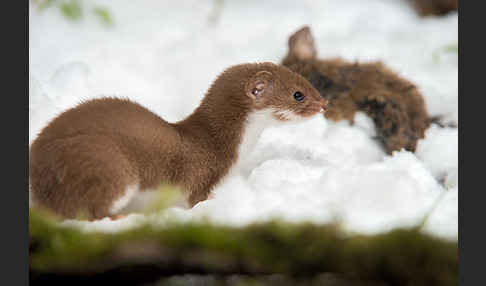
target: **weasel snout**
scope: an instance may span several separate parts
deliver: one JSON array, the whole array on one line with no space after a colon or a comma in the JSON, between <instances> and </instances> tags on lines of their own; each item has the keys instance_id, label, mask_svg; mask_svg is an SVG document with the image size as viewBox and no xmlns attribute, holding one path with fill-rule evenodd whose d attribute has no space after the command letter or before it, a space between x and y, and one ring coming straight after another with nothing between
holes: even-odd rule
<instances>
[{"instance_id":1,"label":"weasel snout","mask_svg":"<svg viewBox=\"0 0 486 286\"><path fill-rule=\"evenodd\" d=\"M321 98L320 103L320 112L324 112L323 113L326 111L327 111L328 107L328 100L324 98Z\"/></svg>"},{"instance_id":2,"label":"weasel snout","mask_svg":"<svg viewBox=\"0 0 486 286\"><path fill-rule=\"evenodd\" d=\"M315 99L313 103L310 107L314 112L319 113L324 113L328 108L328 100L318 95L316 99Z\"/></svg>"}]
</instances>

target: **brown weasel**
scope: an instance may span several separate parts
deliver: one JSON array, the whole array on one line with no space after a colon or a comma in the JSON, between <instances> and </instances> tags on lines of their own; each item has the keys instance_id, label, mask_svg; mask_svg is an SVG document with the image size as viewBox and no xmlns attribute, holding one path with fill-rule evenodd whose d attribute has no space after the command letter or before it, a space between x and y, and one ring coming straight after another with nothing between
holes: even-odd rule
<instances>
[{"instance_id":1,"label":"brown weasel","mask_svg":"<svg viewBox=\"0 0 486 286\"><path fill-rule=\"evenodd\" d=\"M458 0L406 0L411 3L413 7L419 15L424 17L429 16L440 16L445 15L458 9Z\"/></svg>"},{"instance_id":2,"label":"brown weasel","mask_svg":"<svg viewBox=\"0 0 486 286\"><path fill-rule=\"evenodd\" d=\"M426 111L424 99L413 83L399 76L388 68L382 62L362 63L353 63L340 59L332 59L322 60L316 58L317 54L310 28L305 26L293 34L289 39L289 50L287 56L283 59L282 64L303 76L320 92L321 96L329 100L329 108L324 116L335 121L346 119L353 121L355 113L360 110L365 112L374 120L378 138L384 145L387 153L404 148L410 151L415 151L418 139L423 138L425 131L433 119L429 119Z\"/></svg>"},{"instance_id":3,"label":"brown weasel","mask_svg":"<svg viewBox=\"0 0 486 286\"><path fill-rule=\"evenodd\" d=\"M327 102L310 83L301 76L282 66L270 63L240 64L231 67L218 76L195 111L185 119L176 123L169 123L142 106L127 99L105 98L87 101L62 113L43 129L30 147L30 183L33 202L66 218L74 218L80 213L86 214L90 220L117 214L139 192L155 188L162 183L170 184L181 187L190 206L206 199L211 190L229 171L231 167L242 164L264 128L278 124L306 119L325 110Z\"/></svg>"}]
</instances>

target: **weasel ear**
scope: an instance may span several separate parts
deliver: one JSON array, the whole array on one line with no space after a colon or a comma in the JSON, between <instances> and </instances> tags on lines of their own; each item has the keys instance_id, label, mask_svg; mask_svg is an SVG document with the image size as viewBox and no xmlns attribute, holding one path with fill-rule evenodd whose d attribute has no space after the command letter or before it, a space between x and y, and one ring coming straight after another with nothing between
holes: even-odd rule
<instances>
[{"instance_id":1,"label":"weasel ear","mask_svg":"<svg viewBox=\"0 0 486 286\"><path fill-rule=\"evenodd\" d=\"M288 43L289 49L289 54L293 54L295 56L300 60L307 60L312 59L316 57L317 53L315 46L313 37L309 26L305 26L300 29L290 36Z\"/></svg>"},{"instance_id":2,"label":"weasel ear","mask_svg":"<svg viewBox=\"0 0 486 286\"><path fill-rule=\"evenodd\" d=\"M273 73L266 71L260 71L253 75L248 82L246 88L246 95L254 100L256 100L266 95L270 94L273 88Z\"/></svg>"}]
</instances>

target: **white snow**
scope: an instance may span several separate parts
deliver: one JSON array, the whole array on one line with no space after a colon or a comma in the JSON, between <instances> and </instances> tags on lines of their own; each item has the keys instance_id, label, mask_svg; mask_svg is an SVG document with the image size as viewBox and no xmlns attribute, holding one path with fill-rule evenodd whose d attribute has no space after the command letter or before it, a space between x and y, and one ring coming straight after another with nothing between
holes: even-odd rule
<instances>
[{"instance_id":1,"label":"white snow","mask_svg":"<svg viewBox=\"0 0 486 286\"><path fill-rule=\"evenodd\" d=\"M286 53L288 36L304 24L310 25L315 36L319 57L341 56L346 59L363 61L382 60L398 73L416 83L424 95L430 115L443 115L445 122L458 122L458 54L442 52L443 47L458 42L458 18L456 13L444 17L420 18L407 6L406 1L375 0L321 1L225 1L219 19L211 22L215 1L198 0L158 1L103 0L99 1L81 1L88 12L95 4L107 7L113 16L114 25L106 28L89 13L79 22L68 22L55 8L40 12L31 2L29 24L30 52L29 142L57 114L85 99L109 95L126 96L146 106L170 122L182 119L198 105L206 90L219 73L231 65L246 62L270 61L278 63ZM235 173L216 188L212 199L200 203L190 210L176 207L151 215L133 214L116 221L105 218L96 222L64 221L64 225L75 225L87 231L119 231L147 221L163 225L169 219L184 221L208 218L213 222L238 225L275 218L298 222L307 221L322 223L337 221L349 232L376 233L398 227L418 225L427 214L424 230L444 238L457 239L458 219L458 129L432 126L419 144L416 154L402 150L388 157L373 138L375 134L373 122L364 114L359 113L353 126L344 121L336 123L317 117L303 123L267 129L259 139L244 168Z\"/></svg>"},{"instance_id":2,"label":"white snow","mask_svg":"<svg viewBox=\"0 0 486 286\"><path fill-rule=\"evenodd\" d=\"M139 191L139 186L137 185L129 185L125 190L124 194L120 197L115 200L111 207L109 212L112 214L117 214L123 210L132 201Z\"/></svg>"},{"instance_id":3,"label":"white snow","mask_svg":"<svg viewBox=\"0 0 486 286\"><path fill-rule=\"evenodd\" d=\"M419 141L416 152L417 157L423 161L425 165L436 179L440 180L444 180L448 182L445 186L452 187L457 186L458 158L458 128L441 128L435 125L433 125L427 130L425 140Z\"/></svg>"}]
</instances>

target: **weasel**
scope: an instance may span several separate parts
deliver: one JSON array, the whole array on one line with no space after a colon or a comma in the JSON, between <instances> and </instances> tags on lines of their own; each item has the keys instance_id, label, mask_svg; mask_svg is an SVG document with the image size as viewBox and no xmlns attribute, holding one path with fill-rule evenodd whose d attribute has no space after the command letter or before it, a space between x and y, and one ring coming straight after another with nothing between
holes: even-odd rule
<instances>
[{"instance_id":1,"label":"weasel","mask_svg":"<svg viewBox=\"0 0 486 286\"><path fill-rule=\"evenodd\" d=\"M413 7L418 14L423 17L430 16L442 16L454 11L458 11L458 0L406 0L411 3Z\"/></svg>"},{"instance_id":2,"label":"weasel","mask_svg":"<svg viewBox=\"0 0 486 286\"><path fill-rule=\"evenodd\" d=\"M146 108L127 99L105 98L86 101L62 113L48 124L38 135L31 145L29 161L31 194L34 203L65 218L76 218L81 212L90 220L116 215L140 192L153 189L163 183L181 187L190 206L206 199L214 186L247 156L264 128L287 122L302 121L325 111L327 102L311 84L301 76L282 66L267 62L236 65L229 68L217 77L194 112L185 119L175 123L169 123Z\"/></svg>"},{"instance_id":3,"label":"weasel","mask_svg":"<svg viewBox=\"0 0 486 286\"><path fill-rule=\"evenodd\" d=\"M419 139L423 138L431 122L437 121L437 118L429 118L426 109L424 99L414 84L393 72L381 62L360 63L356 62L350 62L340 59L318 59L313 37L307 25L292 34L288 41L289 51L281 64L302 75L320 92L321 96L329 100L329 109L324 115L335 122L346 118L352 122L356 111L363 111L371 117L375 124L378 138L384 145L386 151L389 155L396 150L404 149L414 152Z\"/></svg>"}]
</instances>

